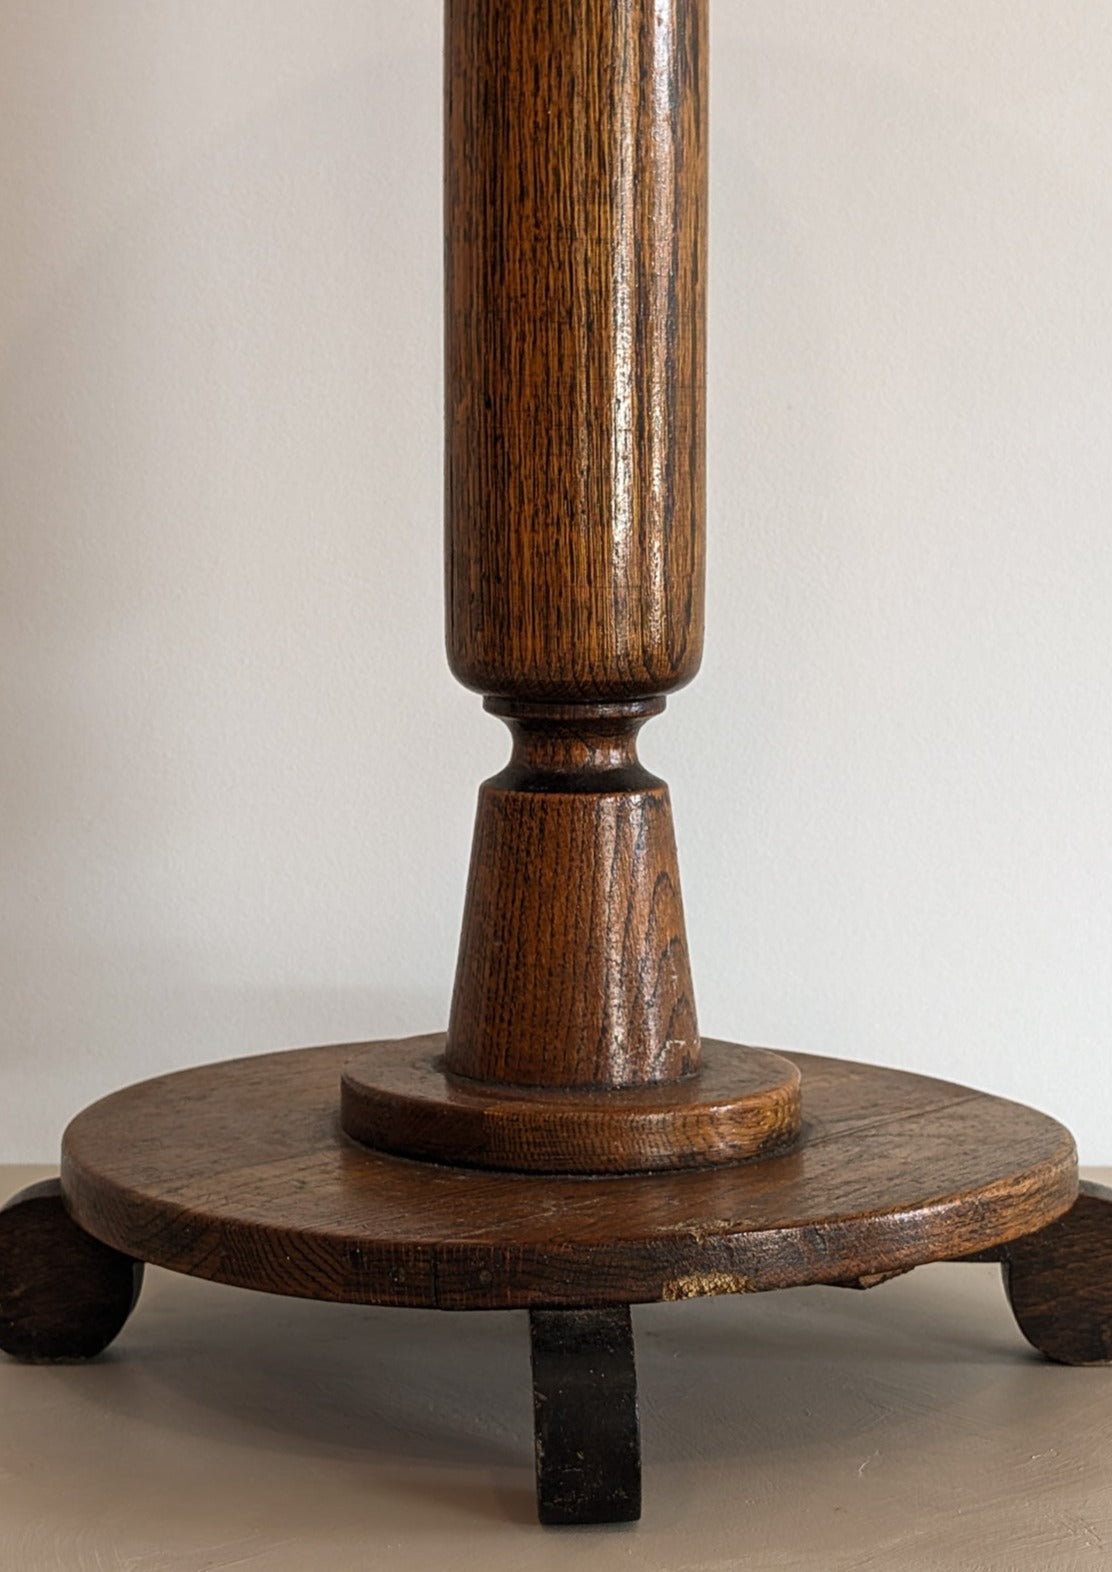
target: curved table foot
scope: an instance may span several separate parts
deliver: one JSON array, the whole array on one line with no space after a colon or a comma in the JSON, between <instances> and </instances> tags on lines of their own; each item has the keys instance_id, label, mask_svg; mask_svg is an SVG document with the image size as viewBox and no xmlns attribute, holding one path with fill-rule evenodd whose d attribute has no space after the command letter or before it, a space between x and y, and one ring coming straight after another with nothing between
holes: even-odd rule
<instances>
[{"instance_id":1,"label":"curved table foot","mask_svg":"<svg viewBox=\"0 0 1112 1572\"><path fill-rule=\"evenodd\" d=\"M1062 1217L1040 1230L1009 1243L1000 1250L1006 1291L1021 1331L1031 1344L1051 1360L1075 1366L1112 1362L1112 1189L1083 1181L1077 1201Z\"/></svg>"},{"instance_id":2,"label":"curved table foot","mask_svg":"<svg viewBox=\"0 0 1112 1572\"><path fill-rule=\"evenodd\" d=\"M543 1524L558 1525L637 1521L641 1514L640 1443L634 1351L629 1306L595 1309L530 1311L532 1355L538 1516Z\"/></svg>"},{"instance_id":3,"label":"curved table foot","mask_svg":"<svg viewBox=\"0 0 1112 1572\"><path fill-rule=\"evenodd\" d=\"M0 1211L0 1349L19 1360L33 1364L89 1359L102 1352L121 1330L137 1301L142 1281L143 1264L101 1243L73 1222L63 1202L60 1184L55 1178L31 1186L18 1193Z\"/></svg>"}]
</instances>

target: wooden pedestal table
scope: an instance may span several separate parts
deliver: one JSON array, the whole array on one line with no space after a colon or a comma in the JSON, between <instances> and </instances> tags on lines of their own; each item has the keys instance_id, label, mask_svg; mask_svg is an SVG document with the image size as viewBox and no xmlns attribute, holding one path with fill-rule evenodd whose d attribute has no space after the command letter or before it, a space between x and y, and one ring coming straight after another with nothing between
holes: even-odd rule
<instances>
[{"instance_id":1,"label":"wooden pedestal table","mask_svg":"<svg viewBox=\"0 0 1112 1572\"><path fill-rule=\"evenodd\" d=\"M539 1512L549 1524L628 1520L640 1514L640 1470L631 1304L822 1283L866 1287L931 1260L999 1258L1021 1329L1053 1359L1084 1363L1112 1356L1112 1196L1079 1188L1072 1138L1054 1120L1012 1103L910 1073L701 1039L696 1020L668 789L637 760L637 731L698 668L703 640L706 0L448 0L446 11L446 422L448 654L453 670L512 730L511 762L481 789L451 1015L444 1036L298 1050L184 1071L121 1091L81 1113L64 1135L61 1180L22 1193L0 1215L0 1347L30 1361L90 1357L113 1339L135 1303L143 1261L265 1292L388 1306L530 1312Z\"/></svg>"}]
</instances>

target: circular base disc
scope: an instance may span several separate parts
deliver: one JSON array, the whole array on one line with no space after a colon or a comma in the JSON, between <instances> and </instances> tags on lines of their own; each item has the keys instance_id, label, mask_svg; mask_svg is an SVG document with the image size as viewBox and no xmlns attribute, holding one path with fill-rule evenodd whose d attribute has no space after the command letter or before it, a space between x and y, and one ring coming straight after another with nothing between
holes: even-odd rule
<instances>
[{"instance_id":1,"label":"circular base disc","mask_svg":"<svg viewBox=\"0 0 1112 1572\"><path fill-rule=\"evenodd\" d=\"M79 1114L64 1138L62 1181L68 1207L81 1227L132 1257L241 1287L319 1299L454 1309L620 1304L852 1280L990 1248L1046 1225L1071 1205L1078 1190L1072 1137L1059 1123L1026 1107L915 1074L795 1054L803 1079L804 1138L796 1150L760 1162L659 1174L560 1177L441 1166L374 1152L343 1135L336 1106L339 1075L361 1045L339 1045L236 1060L157 1078L116 1093Z\"/></svg>"},{"instance_id":2,"label":"circular base disc","mask_svg":"<svg viewBox=\"0 0 1112 1572\"><path fill-rule=\"evenodd\" d=\"M419 1158L505 1170L557 1173L646 1172L734 1163L782 1152L798 1138L800 1127L800 1074L795 1065L773 1052L703 1039L701 1071L679 1081L610 1091L499 1086L447 1074L443 1066L446 1037L440 1034L378 1043L346 1067L342 1076L341 1121L346 1134L377 1149Z\"/></svg>"}]
</instances>

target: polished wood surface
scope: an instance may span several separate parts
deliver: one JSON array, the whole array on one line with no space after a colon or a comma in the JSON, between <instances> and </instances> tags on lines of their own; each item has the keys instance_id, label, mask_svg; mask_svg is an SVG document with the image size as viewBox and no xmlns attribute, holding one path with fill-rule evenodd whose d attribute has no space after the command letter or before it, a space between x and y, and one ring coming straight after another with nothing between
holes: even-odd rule
<instances>
[{"instance_id":1,"label":"polished wood surface","mask_svg":"<svg viewBox=\"0 0 1112 1572\"><path fill-rule=\"evenodd\" d=\"M636 730L660 703L644 702L623 713L591 713L581 706L520 708L500 702L498 712L509 716L516 740L510 765L480 790L456 977L449 1020L447 1065L454 1074L523 1086L618 1087L678 1079L698 1069L700 1053L668 788L637 763Z\"/></svg>"},{"instance_id":2,"label":"polished wood surface","mask_svg":"<svg viewBox=\"0 0 1112 1572\"><path fill-rule=\"evenodd\" d=\"M703 594L707 0L579 0L534 6L515 0L448 0L446 7L445 229L447 598L449 659L459 680L484 693L566 700L629 698L668 691L693 676L701 655Z\"/></svg>"},{"instance_id":3,"label":"polished wood surface","mask_svg":"<svg viewBox=\"0 0 1112 1572\"><path fill-rule=\"evenodd\" d=\"M121 1091L80 1113L64 1135L62 1180L68 1206L82 1227L128 1254L196 1275L272 1292L355 1302L462 1309L619 1304L835 1282L980 1250L1045 1226L1073 1203L1077 1187L1075 1152L1067 1130L1032 1109L914 1074L800 1055L807 1140L797 1151L758 1163L665 1174L586 1177L516 1174L410 1161L369 1150L346 1138L337 1125L336 1086L358 1044L253 1057L162 1077Z\"/></svg>"},{"instance_id":4,"label":"polished wood surface","mask_svg":"<svg viewBox=\"0 0 1112 1572\"><path fill-rule=\"evenodd\" d=\"M49 1178L21 1190L0 1209L0 1350L24 1363L64 1363L89 1359L101 1353L119 1333L137 1302L143 1279L143 1264L98 1241L74 1223L64 1205L60 1181Z\"/></svg>"},{"instance_id":5,"label":"polished wood surface","mask_svg":"<svg viewBox=\"0 0 1112 1572\"><path fill-rule=\"evenodd\" d=\"M636 729L699 665L703 634L706 137L706 0L594 0L537 7L510 0L448 0L446 11L446 544L448 657L455 675L484 694L515 732L512 763L481 788L448 1034L448 1070L484 1082L525 1087L622 1088L696 1075L700 1052L668 788L636 763ZM520 1147L542 1145L542 1132L522 1130ZM630 1130L614 1151L638 1145Z\"/></svg>"},{"instance_id":6,"label":"polished wood surface","mask_svg":"<svg viewBox=\"0 0 1112 1572\"><path fill-rule=\"evenodd\" d=\"M380 1150L443 1162L543 1173L643 1172L717 1165L767 1158L791 1147L801 1130L800 1077L797 1067L779 1054L718 1042L705 1042L701 1074L660 1084L621 1090L522 1089L460 1078L446 1072L443 1034L375 1044L345 1068L342 1080L341 1123L347 1134Z\"/></svg>"},{"instance_id":7,"label":"polished wood surface","mask_svg":"<svg viewBox=\"0 0 1112 1572\"><path fill-rule=\"evenodd\" d=\"M449 0L445 14L445 332L447 336L447 656L457 677L481 692L515 732L511 765L481 789L448 1032L447 1069L485 1083L576 1089L649 1085L698 1074L700 1051L668 788L636 762L636 729L699 665L703 627L706 142L706 0L582 0L582 5L519 5L516 0ZM519 1147L538 1148L547 1137L522 1129ZM640 1139L629 1129L605 1169Z\"/></svg>"},{"instance_id":8,"label":"polished wood surface","mask_svg":"<svg viewBox=\"0 0 1112 1572\"><path fill-rule=\"evenodd\" d=\"M668 789L637 761L636 730L697 669L702 645L706 0L446 0L446 529L448 652L452 670L511 725L514 756L481 793L447 1038L422 1045L342 1045L232 1061L133 1086L85 1110L65 1133L61 1184L23 1193L0 1216L0 1347L28 1359L84 1358L104 1348L133 1307L142 1262L269 1293L359 1304L532 1312L539 1512L550 1523L631 1519L639 1506L636 1387L628 1307L813 1284L871 1287L930 1260L1000 1258L1019 1325L1037 1348L1066 1363L1106 1361L1112 1351L1111 1196L1078 1189L1074 1142L1058 1123L1028 1108L921 1076L805 1055L786 1067L773 1055L698 1038Z\"/></svg>"}]
</instances>

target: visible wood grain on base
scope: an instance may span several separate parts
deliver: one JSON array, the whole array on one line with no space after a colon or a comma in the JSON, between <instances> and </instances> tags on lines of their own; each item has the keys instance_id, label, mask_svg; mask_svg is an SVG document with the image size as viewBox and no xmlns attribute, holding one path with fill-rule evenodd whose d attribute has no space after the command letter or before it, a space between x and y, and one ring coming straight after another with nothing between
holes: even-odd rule
<instances>
[{"instance_id":1,"label":"visible wood grain on base","mask_svg":"<svg viewBox=\"0 0 1112 1572\"><path fill-rule=\"evenodd\" d=\"M377 1149L424 1159L507 1170L549 1173L629 1173L712 1166L761 1158L789 1148L800 1132L800 1076L795 1064L769 1051L704 1040L701 1071L680 1081L614 1091L581 1091L508 1087L452 1077L445 1072L443 1034L376 1044L346 1067L342 1078L341 1122L348 1135Z\"/></svg>"},{"instance_id":2,"label":"visible wood grain on base","mask_svg":"<svg viewBox=\"0 0 1112 1572\"><path fill-rule=\"evenodd\" d=\"M119 1333L135 1305L142 1285L143 1265L92 1237L73 1221L64 1204L59 1180L49 1179L23 1189L0 1209L0 1350L26 1363L56 1363L89 1359L102 1352Z\"/></svg>"},{"instance_id":3,"label":"visible wood grain on base","mask_svg":"<svg viewBox=\"0 0 1112 1572\"><path fill-rule=\"evenodd\" d=\"M641 1455L634 1344L629 1306L596 1309L531 1311L530 1322L535 1428L535 1458L539 1520L547 1526L637 1521L641 1514Z\"/></svg>"},{"instance_id":4,"label":"visible wood grain on base","mask_svg":"<svg viewBox=\"0 0 1112 1572\"><path fill-rule=\"evenodd\" d=\"M1112 1189L1083 1181L1077 1200L1069 1211L1039 1231L1012 1241L1001 1250L1005 1288L1019 1327L1030 1343L1053 1361L1073 1365L1112 1363Z\"/></svg>"},{"instance_id":5,"label":"visible wood grain on base","mask_svg":"<svg viewBox=\"0 0 1112 1572\"><path fill-rule=\"evenodd\" d=\"M1017 1104L914 1074L794 1054L803 1075L805 1142L798 1151L759 1163L667 1174L591 1178L502 1173L421 1163L368 1151L339 1130L335 1093L340 1071L360 1046L347 1044L244 1059L169 1075L128 1088L85 1110L65 1132L62 1176L67 1202L81 1226L131 1255L195 1275L266 1291L342 1301L462 1309L599 1305L661 1300L695 1292L752 1291L861 1277L984 1249L1042 1227L1071 1206L1078 1192L1072 1137L1057 1121Z\"/></svg>"}]
</instances>

